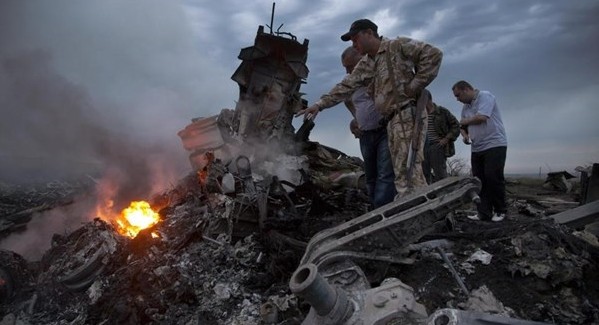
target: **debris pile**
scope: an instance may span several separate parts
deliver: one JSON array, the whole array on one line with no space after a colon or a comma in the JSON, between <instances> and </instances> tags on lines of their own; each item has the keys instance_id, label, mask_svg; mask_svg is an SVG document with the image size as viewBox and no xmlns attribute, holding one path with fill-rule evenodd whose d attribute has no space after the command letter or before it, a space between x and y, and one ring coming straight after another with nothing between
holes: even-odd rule
<instances>
[{"instance_id":1,"label":"debris pile","mask_svg":"<svg viewBox=\"0 0 599 325\"><path fill-rule=\"evenodd\" d=\"M20 289L4 293L0 313L9 325L11 319L30 324L57 324L65 322L72 324L130 324L151 323L172 324L189 323L256 324L262 320L260 307L268 301L275 305L279 316L301 318L298 301L287 292L286 281L296 264L305 243L300 240L309 237L320 227L303 224L310 221L308 207L316 207L284 201L272 194L267 198L269 209L284 206L276 210L280 216L293 203L297 214L304 217L303 223L279 220L277 230L274 223L265 222L265 231L242 237L236 235L233 228L243 228L244 224L239 222L243 209L256 209L256 203L248 203L243 195L232 197L217 193L204 193L199 181L191 182L184 180L179 187L155 199L169 197L174 203L163 208L160 212L163 220L155 226L142 231L133 239L119 234L114 226L98 218L66 236L58 235L53 236L52 246L38 263L28 263L18 255L4 250L1 277ZM331 210L344 204L341 193L336 193L338 197L329 200ZM299 240L282 234L299 225L304 231L293 230ZM32 274L28 277L21 276L25 270ZM195 172L188 177L197 179ZM314 214L321 215L319 211L313 210ZM150 236L154 231L159 237Z\"/></svg>"},{"instance_id":2,"label":"debris pile","mask_svg":"<svg viewBox=\"0 0 599 325\"><path fill-rule=\"evenodd\" d=\"M345 197L354 190L349 188L319 192L313 189L296 189L288 192L291 202L282 203L272 198L266 201L270 209L284 211L294 203L296 211L303 219L294 220L292 228L276 221L246 237L235 236L240 208L249 204L235 196L204 192L199 183L186 179L176 188L162 195L171 197L173 203L160 210L162 221L152 228L144 230L133 239L120 235L110 223L97 219L67 235L55 235L50 249L39 262L28 262L12 252L2 251L0 273L3 280L0 313L5 325L18 321L24 324L138 324L142 323L179 324L257 324L261 323L298 324L307 317L310 306L290 291L288 284L308 247L307 240L319 230L339 226L360 216L353 209L367 204L356 196L351 200L354 205L345 205ZM510 220L500 224L470 221L459 208L435 218L441 222L415 241L404 241L403 249L379 250L377 255L387 251L390 258L368 263L372 267L363 269L369 281L360 285L375 289L398 284L403 288L411 288L414 299L431 318L440 313L461 312L460 317L490 316L564 324L584 324L598 321L599 281L595 275L599 270L599 246L596 237L555 223L551 218L519 214L512 203ZM355 294L363 289L356 287L350 293Z\"/></svg>"},{"instance_id":3,"label":"debris pile","mask_svg":"<svg viewBox=\"0 0 599 325\"><path fill-rule=\"evenodd\" d=\"M576 177L566 171L562 171L560 172L552 172L547 174L547 178L543 186L548 189L554 189L559 190L563 192L569 193L572 189L573 185L570 181Z\"/></svg>"}]
</instances>

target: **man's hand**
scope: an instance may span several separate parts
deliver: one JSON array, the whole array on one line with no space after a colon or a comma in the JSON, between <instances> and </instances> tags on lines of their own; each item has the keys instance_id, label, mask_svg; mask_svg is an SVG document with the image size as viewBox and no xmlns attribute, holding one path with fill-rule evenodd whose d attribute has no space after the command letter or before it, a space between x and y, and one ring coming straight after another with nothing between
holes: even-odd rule
<instances>
[{"instance_id":1,"label":"man's hand","mask_svg":"<svg viewBox=\"0 0 599 325\"><path fill-rule=\"evenodd\" d=\"M462 134L463 138L463 142L467 145L470 145L471 143L471 142L470 138L468 134Z\"/></svg>"},{"instance_id":2,"label":"man's hand","mask_svg":"<svg viewBox=\"0 0 599 325\"><path fill-rule=\"evenodd\" d=\"M298 116L304 115L304 119L307 119L314 120L318 113L319 113L320 109L318 106L314 105L311 106L303 110L301 110L296 113L295 117L300 117Z\"/></svg>"},{"instance_id":3,"label":"man's hand","mask_svg":"<svg viewBox=\"0 0 599 325\"><path fill-rule=\"evenodd\" d=\"M350 130L352 134L353 134L355 138L359 138L361 136L362 132L360 129L358 124L355 118L350 122Z\"/></svg>"},{"instance_id":4,"label":"man's hand","mask_svg":"<svg viewBox=\"0 0 599 325\"><path fill-rule=\"evenodd\" d=\"M449 142L449 139L445 138L443 138L439 140L438 143L439 146L444 148Z\"/></svg>"},{"instance_id":5,"label":"man's hand","mask_svg":"<svg viewBox=\"0 0 599 325\"><path fill-rule=\"evenodd\" d=\"M467 128L460 127L460 134L461 134L463 138L463 142L467 145L470 145L471 143L471 141L468 132Z\"/></svg>"}]
</instances>

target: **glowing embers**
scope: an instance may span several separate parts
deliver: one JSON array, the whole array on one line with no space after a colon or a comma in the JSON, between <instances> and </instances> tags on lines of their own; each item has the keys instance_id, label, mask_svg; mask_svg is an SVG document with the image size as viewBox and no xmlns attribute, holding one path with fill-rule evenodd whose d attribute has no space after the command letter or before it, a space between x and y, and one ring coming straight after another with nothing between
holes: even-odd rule
<instances>
[{"instance_id":1,"label":"glowing embers","mask_svg":"<svg viewBox=\"0 0 599 325\"><path fill-rule=\"evenodd\" d=\"M118 231L123 235L135 238L140 231L156 224L160 221L160 216L157 212L153 211L148 202L144 201L133 201L128 208L125 208L121 213L116 220ZM156 237L154 233L151 236Z\"/></svg>"}]
</instances>

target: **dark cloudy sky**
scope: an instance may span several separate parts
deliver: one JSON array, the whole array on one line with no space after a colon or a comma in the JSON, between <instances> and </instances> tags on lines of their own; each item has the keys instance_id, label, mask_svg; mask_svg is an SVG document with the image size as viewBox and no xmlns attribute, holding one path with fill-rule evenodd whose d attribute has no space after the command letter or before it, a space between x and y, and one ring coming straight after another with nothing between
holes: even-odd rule
<instances>
[{"instance_id":1,"label":"dark cloudy sky","mask_svg":"<svg viewBox=\"0 0 599 325\"><path fill-rule=\"evenodd\" d=\"M193 118L218 114L222 108L234 108L238 93L237 84L229 78L241 62L236 58L241 48L252 45L258 26L270 24L272 1L221 0L141 1L34 1L2 0L0 6L0 163L7 164L27 160L29 165L41 161L61 166L93 164L104 159L107 146L168 156L168 161L180 169L187 167L186 155L176 134ZM510 173L531 173L564 170L599 161L599 68L599 1L583 0L542 1L506 0L423 1L419 0L323 1L277 1L273 27L294 34L299 40L309 39L308 80L301 90L310 104L344 76L338 57L347 45L338 38L356 18L369 18L379 25L379 34L388 37L409 36L434 44L445 53L439 76L429 87L436 102L459 116L461 105L453 98L450 87L456 80L465 79L477 87L495 93L504 118L509 142L506 170ZM311 139L339 149L351 155L360 156L357 142L348 131L349 113L341 104L319 115ZM469 148L460 142L457 146L458 157L469 158Z\"/></svg>"}]
</instances>

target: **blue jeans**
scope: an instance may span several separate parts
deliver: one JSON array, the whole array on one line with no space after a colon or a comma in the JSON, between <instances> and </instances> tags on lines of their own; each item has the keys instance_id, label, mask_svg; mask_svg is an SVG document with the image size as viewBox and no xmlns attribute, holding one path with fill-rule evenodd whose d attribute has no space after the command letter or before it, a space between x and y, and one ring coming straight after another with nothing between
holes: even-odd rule
<instances>
[{"instance_id":1,"label":"blue jeans","mask_svg":"<svg viewBox=\"0 0 599 325\"><path fill-rule=\"evenodd\" d=\"M396 191L394 182L395 178L388 143L387 131L384 127L379 129L368 131L363 131L359 139L361 152L364 160L364 169L368 193L372 204L375 209L388 203L393 201Z\"/></svg>"}]
</instances>

